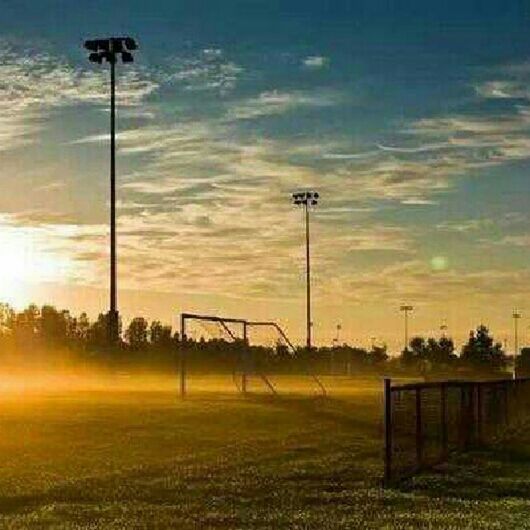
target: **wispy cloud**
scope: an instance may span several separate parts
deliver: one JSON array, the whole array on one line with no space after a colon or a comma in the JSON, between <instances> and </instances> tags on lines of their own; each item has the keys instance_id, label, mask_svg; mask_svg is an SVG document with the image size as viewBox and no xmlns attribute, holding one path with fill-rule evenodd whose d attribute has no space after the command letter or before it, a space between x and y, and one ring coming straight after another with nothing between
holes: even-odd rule
<instances>
[{"instance_id":1,"label":"wispy cloud","mask_svg":"<svg viewBox=\"0 0 530 530\"><path fill-rule=\"evenodd\" d=\"M227 94L235 89L240 78L244 72L243 67L228 59L221 48L206 48L188 57L175 57L169 61L169 72L163 73L164 82L177 84L187 91L215 91L223 94Z\"/></svg>"},{"instance_id":2,"label":"wispy cloud","mask_svg":"<svg viewBox=\"0 0 530 530\"><path fill-rule=\"evenodd\" d=\"M337 94L330 91L310 92L284 92L275 90L261 93L257 98L250 98L236 103L228 110L227 117L228 120L245 120L284 113L293 110L303 108L319 108L328 107L337 104L339 98Z\"/></svg>"},{"instance_id":3,"label":"wispy cloud","mask_svg":"<svg viewBox=\"0 0 530 530\"><path fill-rule=\"evenodd\" d=\"M304 67L311 69L321 69L329 65L329 58L319 55L308 56L308 57L304 58L303 63Z\"/></svg>"},{"instance_id":4,"label":"wispy cloud","mask_svg":"<svg viewBox=\"0 0 530 530\"><path fill-rule=\"evenodd\" d=\"M0 89L0 149L6 150L33 142L36 134L43 128L43 120L51 109L59 107L84 103L106 103L108 99L108 82L103 72L73 67L64 60L47 52L37 52L28 47L24 47L2 40L0 44L0 76L3 80ZM118 91L119 105L136 106L158 88L158 83L152 79L143 71L136 69L128 69L122 75L124 79Z\"/></svg>"}]
</instances>

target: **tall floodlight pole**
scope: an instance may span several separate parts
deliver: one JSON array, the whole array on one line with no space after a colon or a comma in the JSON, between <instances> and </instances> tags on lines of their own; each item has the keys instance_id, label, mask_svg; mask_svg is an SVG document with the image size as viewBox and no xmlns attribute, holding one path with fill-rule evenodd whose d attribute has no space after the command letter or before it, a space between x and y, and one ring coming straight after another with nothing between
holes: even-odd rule
<instances>
[{"instance_id":1,"label":"tall floodlight pole","mask_svg":"<svg viewBox=\"0 0 530 530\"><path fill-rule=\"evenodd\" d=\"M522 316L520 312L516 310L514 310L512 315L514 320L514 365L513 376L516 377L516 372L517 360L519 353L518 327L518 321Z\"/></svg>"},{"instance_id":2,"label":"tall floodlight pole","mask_svg":"<svg viewBox=\"0 0 530 530\"><path fill-rule=\"evenodd\" d=\"M119 338L119 316L117 306L117 277L116 254L116 99L115 95L116 89L116 65L120 56L123 63L132 63L134 59L131 52L137 49L136 41L129 37L114 37L106 39L86 40L84 46L90 52L89 61L101 65L105 60L110 66L110 198L110 307L108 317L108 326L109 342L115 344Z\"/></svg>"},{"instance_id":3,"label":"tall floodlight pole","mask_svg":"<svg viewBox=\"0 0 530 530\"><path fill-rule=\"evenodd\" d=\"M318 205L319 195L317 192L308 191L306 192L297 192L292 195L293 203L304 208L305 218L306 252L306 346L308 351L310 351L312 346L312 336L311 305L311 292L310 259L310 239L309 212L311 207Z\"/></svg>"},{"instance_id":4,"label":"tall floodlight pole","mask_svg":"<svg viewBox=\"0 0 530 530\"><path fill-rule=\"evenodd\" d=\"M413 310L413 306L411 305L403 305L399 307L401 308L400 309L404 314L404 350L408 350L408 314Z\"/></svg>"}]
</instances>

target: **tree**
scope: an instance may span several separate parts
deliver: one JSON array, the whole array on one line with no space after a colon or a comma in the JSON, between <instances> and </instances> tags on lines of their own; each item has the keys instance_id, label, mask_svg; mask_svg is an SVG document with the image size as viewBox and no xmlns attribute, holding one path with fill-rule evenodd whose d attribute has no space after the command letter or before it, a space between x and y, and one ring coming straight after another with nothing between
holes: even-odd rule
<instances>
[{"instance_id":1,"label":"tree","mask_svg":"<svg viewBox=\"0 0 530 530\"><path fill-rule=\"evenodd\" d=\"M530 377L530 347L523 347L520 352L520 355L516 359L516 371L518 376L526 377Z\"/></svg>"},{"instance_id":2,"label":"tree","mask_svg":"<svg viewBox=\"0 0 530 530\"><path fill-rule=\"evenodd\" d=\"M88 337L87 337L89 346L94 348L98 348L107 346L109 342L108 321L108 314L99 314L97 320L91 324L88 333Z\"/></svg>"},{"instance_id":3,"label":"tree","mask_svg":"<svg viewBox=\"0 0 530 530\"><path fill-rule=\"evenodd\" d=\"M171 326L164 325L159 321L152 321L149 330L149 339L152 346L158 349L165 349L169 348L172 342L172 330Z\"/></svg>"},{"instance_id":4,"label":"tree","mask_svg":"<svg viewBox=\"0 0 530 530\"><path fill-rule=\"evenodd\" d=\"M68 311L63 311L59 312L55 307L49 305L45 305L41 307L40 316L40 335L44 341L55 345L62 344L66 344L69 330L70 318Z\"/></svg>"},{"instance_id":5,"label":"tree","mask_svg":"<svg viewBox=\"0 0 530 530\"><path fill-rule=\"evenodd\" d=\"M132 319L125 333L125 338L132 350L139 350L143 349L147 346L148 340L148 323L146 319L142 317L137 317Z\"/></svg>"},{"instance_id":6,"label":"tree","mask_svg":"<svg viewBox=\"0 0 530 530\"><path fill-rule=\"evenodd\" d=\"M490 336L488 328L483 325L479 325L475 331L471 331L469 337L468 342L462 347L461 359L464 364L476 370L485 371L498 371L506 366L506 357L499 342L495 343L493 337Z\"/></svg>"},{"instance_id":7,"label":"tree","mask_svg":"<svg viewBox=\"0 0 530 530\"><path fill-rule=\"evenodd\" d=\"M425 352L425 360L429 362L431 366L437 368L446 367L454 363L457 358L454 352L454 344L451 338L443 337L438 340L430 337L427 341Z\"/></svg>"},{"instance_id":8,"label":"tree","mask_svg":"<svg viewBox=\"0 0 530 530\"><path fill-rule=\"evenodd\" d=\"M408 346L402 351L400 360L403 365L408 368L416 368L420 366L421 362L425 359L426 351L426 343L425 338L418 336L412 338L409 342Z\"/></svg>"},{"instance_id":9,"label":"tree","mask_svg":"<svg viewBox=\"0 0 530 530\"><path fill-rule=\"evenodd\" d=\"M385 363L388 359L387 347L385 343L383 346L374 345L368 353L368 363L372 366L376 367L381 365Z\"/></svg>"}]
</instances>

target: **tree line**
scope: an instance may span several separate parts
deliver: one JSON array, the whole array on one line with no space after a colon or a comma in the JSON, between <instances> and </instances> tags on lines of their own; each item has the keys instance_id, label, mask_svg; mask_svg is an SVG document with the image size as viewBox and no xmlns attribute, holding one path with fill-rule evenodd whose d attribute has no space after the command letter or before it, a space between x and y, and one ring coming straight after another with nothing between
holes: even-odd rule
<instances>
[{"instance_id":1,"label":"tree line","mask_svg":"<svg viewBox=\"0 0 530 530\"><path fill-rule=\"evenodd\" d=\"M249 359L260 368L282 372L303 371L309 367L320 372L347 375L369 372L383 373L391 371L413 372L418 374L467 372L494 373L499 374L506 371L510 360L500 342L495 341L487 327L482 325L471 331L467 341L458 352L451 337L432 338L414 336L405 349L397 355L389 355L386 345L374 345L369 349L344 344L331 347L298 348L293 353L282 342L271 346L249 346L240 341L231 341L202 337L197 340L182 337L169 326L157 320L149 321L142 317L134 317L123 330L120 323L120 343L109 348L107 315L101 314L92 322L85 312L75 317L67 310L59 310L51 305L37 306L33 304L18 312L6 304L0 304L0 354L24 357L38 353L41 357L52 356L52 352L66 351L75 356L97 362L140 363L158 366L174 366L179 350L184 349L191 366L197 369L228 370ZM521 374L530 374L530 347L524 347L517 361L517 368Z\"/></svg>"}]
</instances>

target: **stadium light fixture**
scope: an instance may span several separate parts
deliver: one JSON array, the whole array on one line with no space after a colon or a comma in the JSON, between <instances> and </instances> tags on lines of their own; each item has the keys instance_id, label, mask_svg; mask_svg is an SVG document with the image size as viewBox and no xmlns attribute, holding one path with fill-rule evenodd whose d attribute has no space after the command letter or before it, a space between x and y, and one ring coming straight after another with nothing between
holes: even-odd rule
<instances>
[{"instance_id":1,"label":"stadium light fixture","mask_svg":"<svg viewBox=\"0 0 530 530\"><path fill-rule=\"evenodd\" d=\"M119 316L117 308L117 278L116 255L116 136L116 66L120 57L123 64L135 62L131 52L138 49L136 41L130 37L112 37L103 39L86 40L84 44L85 49L90 52L88 58L90 62L101 65L106 61L110 66L110 137L110 261L110 304L108 324L109 341L113 344L117 343L119 338Z\"/></svg>"},{"instance_id":2,"label":"stadium light fixture","mask_svg":"<svg viewBox=\"0 0 530 530\"><path fill-rule=\"evenodd\" d=\"M411 313L414 309L412 305L407 305L405 304L400 306L400 311L404 313L404 351L408 349L408 317L410 311Z\"/></svg>"},{"instance_id":3,"label":"stadium light fixture","mask_svg":"<svg viewBox=\"0 0 530 530\"><path fill-rule=\"evenodd\" d=\"M312 347L312 331L311 308L311 290L310 255L310 237L309 214L311 207L317 206L320 196L318 192L310 191L305 191L303 192L297 192L292 194L292 199L294 205L303 207L305 215L306 250L306 346L309 353Z\"/></svg>"}]
</instances>

